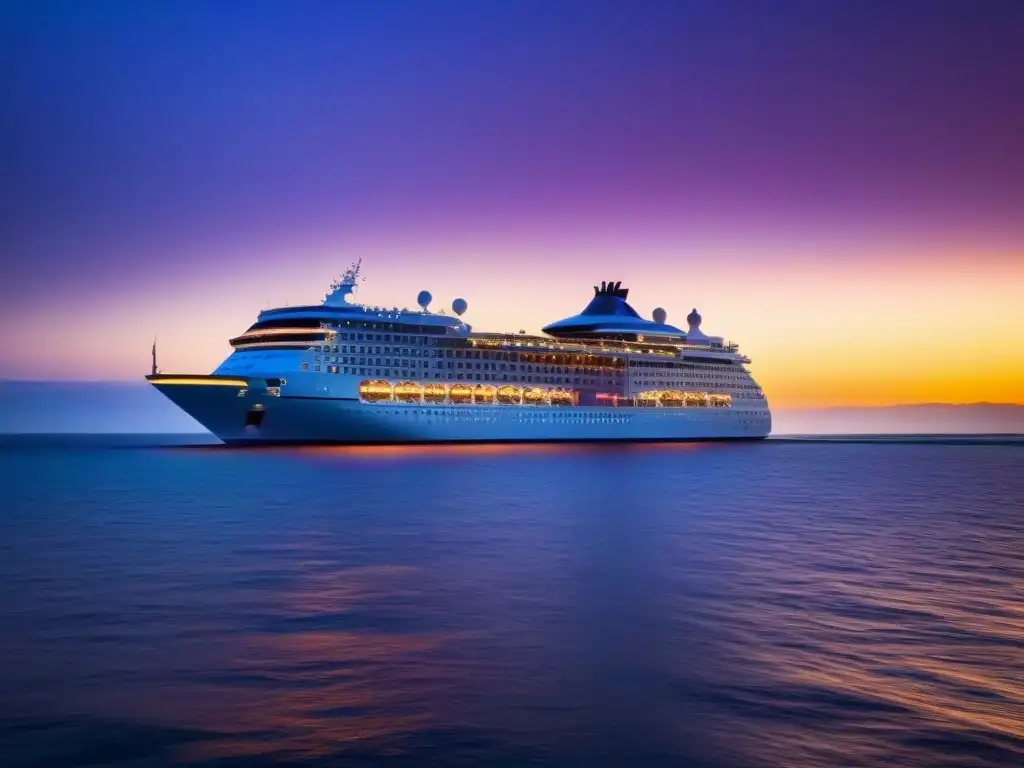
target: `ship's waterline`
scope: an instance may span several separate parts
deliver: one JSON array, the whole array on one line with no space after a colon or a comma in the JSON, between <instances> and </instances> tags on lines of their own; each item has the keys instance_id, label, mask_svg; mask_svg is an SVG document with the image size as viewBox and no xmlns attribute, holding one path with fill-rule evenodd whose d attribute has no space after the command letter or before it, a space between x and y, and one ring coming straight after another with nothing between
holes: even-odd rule
<instances>
[{"instance_id":1,"label":"ship's waterline","mask_svg":"<svg viewBox=\"0 0 1024 768\"><path fill-rule=\"evenodd\" d=\"M358 262L335 283L322 305L265 310L245 333L231 340L234 351L211 375L163 374L154 369L148 379L170 399L226 443L395 443L521 441L759 439L771 432L771 417L765 396L744 366L750 362L735 345L702 333L697 311L690 312L687 332L667 324L664 309L645 321L626 301L628 291L613 281L595 287L592 302L578 315L548 325L544 335L477 333L460 318L468 304L459 298L452 303L455 316L429 311L430 294L421 292L418 311L368 307L350 301L360 273Z\"/></svg>"},{"instance_id":2,"label":"ship's waterline","mask_svg":"<svg viewBox=\"0 0 1024 768\"><path fill-rule=\"evenodd\" d=\"M770 432L770 416L755 417L744 411L729 409L695 409L537 406L432 406L394 402L378 405L340 397L278 396L255 392L250 386L240 398L236 390L215 385L176 386L164 387L158 377L153 383L173 401L221 439L228 443L301 442L378 443L601 440L677 440L757 438Z\"/></svg>"}]
</instances>

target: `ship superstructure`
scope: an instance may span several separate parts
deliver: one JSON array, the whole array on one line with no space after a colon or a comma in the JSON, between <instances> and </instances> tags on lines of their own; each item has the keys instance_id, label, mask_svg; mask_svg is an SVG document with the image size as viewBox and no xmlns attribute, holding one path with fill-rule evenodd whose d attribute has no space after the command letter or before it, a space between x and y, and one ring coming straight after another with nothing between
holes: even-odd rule
<instances>
[{"instance_id":1,"label":"ship superstructure","mask_svg":"<svg viewBox=\"0 0 1024 768\"><path fill-rule=\"evenodd\" d=\"M687 316L687 331L666 323L666 311L657 308L650 320L641 317L627 302L628 292L619 282L601 282L583 312L545 326L541 335L475 332L462 319L468 304L460 298L452 302L453 315L430 311L431 294L420 292L418 310L366 306L352 301L362 268L359 261L334 282L321 305L275 308L261 312L252 327L229 341L234 351L211 375L151 374L148 381L226 443L391 443L493 441L756 439L768 435L772 422L766 398L746 368L750 361L734 344L704 334L696 308Z\"/></svg>"}]
</instances>

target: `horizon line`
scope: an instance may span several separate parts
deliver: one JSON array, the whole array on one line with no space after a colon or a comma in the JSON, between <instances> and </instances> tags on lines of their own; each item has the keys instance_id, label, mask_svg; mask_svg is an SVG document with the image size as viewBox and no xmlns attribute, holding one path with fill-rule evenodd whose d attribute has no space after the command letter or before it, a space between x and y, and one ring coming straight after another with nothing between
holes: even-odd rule
<instances>
[{"instance_id":1,"label":"horizon line","mask_svg":"<svg viewBox=\"0 0 1024 768\"><path fill-rule=\"evenodd\" d=\"M874 405L856 404L845 405L779 406L773 407L773 411L817 411L885 409L939 407L960 408L994 407L999 408L1024 408L1024 402L995 402L991 401L953 402L927 401L925 402L904 402ZM11 384L27 384L58 385L63 384L137 386L148 384L143 374L139 379L56 379L34 378L28 379L0 378L0 385Z\"/></svg>"}]
</instances>

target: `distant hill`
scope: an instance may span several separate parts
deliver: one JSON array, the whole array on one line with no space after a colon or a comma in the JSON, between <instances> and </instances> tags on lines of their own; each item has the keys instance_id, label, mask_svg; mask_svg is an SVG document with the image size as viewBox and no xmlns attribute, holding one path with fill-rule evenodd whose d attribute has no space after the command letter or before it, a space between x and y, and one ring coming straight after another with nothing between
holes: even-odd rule
<instances>
[{"instance_id":1,"label":"distant hill","mask_svg":"<svg viewBox=\"0 0 1024 768\"><path fill-rule=\"evenodd\" d=\"M146 382L46 382L0 381L0 433L190 433L205 432L202 426L181 411ZM1024 433L1024 405L978 403L967 405L930 404L856 408L782 409L773 411L774 423L773 434L891 434L895 433L988 434Z\"/></svg>"},{"instance_id":2,"label":"distant hill","mask_svg":"<svg viewBox=\"0 0 1024 768\"><path fill-rule=\"evenodd\" d=\"M1024 434L1024 405L976 403L972 404L919 404L876 407L825 408L817 409L781 409L773 412L773 434L955 434Z\"/></svg>"}]
</instances>

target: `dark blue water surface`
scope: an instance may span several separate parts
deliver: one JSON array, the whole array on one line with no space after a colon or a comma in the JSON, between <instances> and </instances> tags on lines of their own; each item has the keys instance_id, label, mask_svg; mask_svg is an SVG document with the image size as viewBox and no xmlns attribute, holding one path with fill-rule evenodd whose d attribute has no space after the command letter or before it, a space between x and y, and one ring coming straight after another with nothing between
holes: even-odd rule
<instances>
[{"instance_id":1,"label":"dark blue water surface","mask_svg":"<svg viewBox=\"0 0 1024 768\"><path fill-rule=\"evenodd\" d=\"M152 447L135 440L8 439L0 443L0 761L4 766L209 764L695 766L1018 766L1024 764L1024 445L1014 444L772 442L733 445L567 446L235 450L218 447Z\"/></svg>"}]
</instances>

